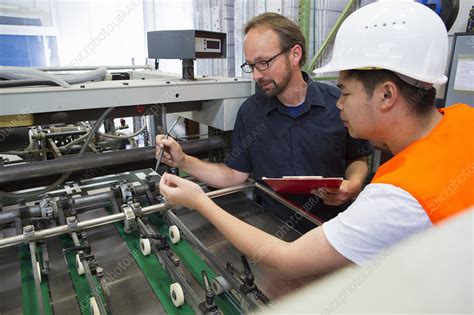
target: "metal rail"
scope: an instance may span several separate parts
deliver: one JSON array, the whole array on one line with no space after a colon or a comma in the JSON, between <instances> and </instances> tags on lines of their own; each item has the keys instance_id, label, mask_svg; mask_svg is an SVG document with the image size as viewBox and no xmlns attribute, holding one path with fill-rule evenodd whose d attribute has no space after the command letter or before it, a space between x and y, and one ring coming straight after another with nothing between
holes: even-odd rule
<instances>
[{"instance_id":1,"label":"metal rail","mask_svg":"<svg viewBox=\"0 0 474 315\"><path fill-rule=\"evenodd\" d=\"M74 66L72 67L38 67L33 69L35 69L43 71L49 71L53 72L60 71L75 71L94 70L100 67L98 66ZM136 69L153 69L153 65L124 65L114 66L108 65L110 66L102 66L108 69L106 70L115 70Z\"/></svg>"},{"instance_id":2,"label":"metal rail","mask_svg":"<svg viewBox=\"0 0 474 315\"><path fill-rule=\"evenodd\" d=\"M310 215L302 209L296 206L284 198L280 196L268 188L259 183L255 183L255 188L256 188L265 193L277 201L281 203L300 215L311 222L312 222L318 226L323 224L323 221L320 220Z\"/></svg>"},{"instance_id":3,"label":"metal rail","mask_svg":"<svg viewBox=\"0 0 474 315\"><path fill-rule=\"evenodd\" d=\"M228 270L220 264L214 256L209 252L205 246L186 226L172 211L168 210L166 214L171 223L177 226L183 233L186 237L186 240L195 246L199 251L207 260L211 267L215 270L217 274L223 276L229 283L234 290L233 292L229 292L230 295L234 292L238 292L239 296L235 298L237 298L241 304L238 306L246 313L260 309L257 303L250 297L240 292L240 284ZM250 309L244 309L248 305ZM242 303L243 300L246 303Z\"/></svg>"},{"instance_id":4,"label":"metal rail","mask_svg":"<svg viewBox=\"0 0 474 315\"><path fill-rule=\"evenodd\" d=\"M63 234L88 229L95 227L120 221L125 219L125 213L120 213L108 215L101 217L83 221L77 223L77 226L73 227L66 225L62 225L35 232L30 236L24 235L24 234L6 238L0 240L0 248L3 248L37 240L44 239ZM243 184L206 193L208 197L213 198L237 192L254 186L254 182L248 182ZM136 215L144 215L156 212L162 212L173 207L174 206L167 202L166 203L147 206L141 209L140 213L136 213Z\"/></svg>"}]
</instances>

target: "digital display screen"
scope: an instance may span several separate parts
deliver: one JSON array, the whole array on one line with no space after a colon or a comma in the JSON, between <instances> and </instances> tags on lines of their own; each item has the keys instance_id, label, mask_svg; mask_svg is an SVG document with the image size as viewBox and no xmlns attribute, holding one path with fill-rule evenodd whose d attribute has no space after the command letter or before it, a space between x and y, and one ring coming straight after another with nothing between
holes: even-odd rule
<instances>
[{"instance_id":1,"label":"digital display screen","mask_svg":"<svg viewBox=\"0 0 474 315\"><path fill-rule=\"evenodd\" d=\"M206 43L206 48L213 49L220 49L220 41L216 40L207 40Z\"/></svg>"}]
</instances>

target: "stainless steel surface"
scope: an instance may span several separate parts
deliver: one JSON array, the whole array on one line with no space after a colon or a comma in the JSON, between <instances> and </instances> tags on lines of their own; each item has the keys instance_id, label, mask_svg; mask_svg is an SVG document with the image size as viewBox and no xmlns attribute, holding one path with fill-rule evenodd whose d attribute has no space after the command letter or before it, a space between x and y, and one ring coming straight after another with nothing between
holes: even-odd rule
<instances>
[{"instance_id":1,"label":"stainless steel surface","mask_svg":"<svg viewBox=\"0 0 474 315\"><path fill-rule=\"evenodd\" d=\"M0 314L5 315L13 315L22 314L22 309L21 304L22 298L21 283L20 260L18 252L18 248L11 247L9 248L0 249Z\"/></svg>"},{"instance_id":2,"label":"stainless steel surface","mask_svg":"<svg viewBox=\"0 0 474 315\"><path fill-rule=\"evenodd\" d=\"M73 287L69 273L64 255L62 250L63 248L59 239L60 238L52 238L47 240L46 245L47 245L50 259L50 271L48 275L48 281L53 309L56 314L81 315L78 306L78 302Z\"/></svg>"},{"instance_id":3,"label":"stainless steel surface","mask_svg":"<svg viewBox=\"0 0 474 315\"><path fill-rule=\"evenodd\" d=\"M255 183L255 187L281 203L294 211L309 221L312 222L318 226L323 224L323 221L321 221L314 217L309 215L302 209L296 206L280 196L268 188L264 186L259 183Z\"/></svg>"},{"instance_id":4,"label":"stainless steel surface","mask_svg":"<svg viewBox=\"0 0 474 315\"><path fill-rule=\"evenodd\" d=\"M276 217L267 210L263 209L254 202L246 198L243 193L237 193L213 199L213 200L224 209L242 220L268 233L287 241L296 240L301 234L294 230ZM223 266L230 262L237 268L242 271L241 254L203 217L199 213L185 209L179 208L176 214L191 231L206 247ZM272 271L259 264L257 257L247 257L259 288L270 298L276 299L284 295L288 294L301 287L313 279L305 278L290 280L283 279Z\"/></svg>"},{"instance_id":5,"label":"stainless steel surface","mask_svg":"<svg viewBox=\"0 0 474 315\"><path fill-rule=\"evenodd\" d=\"M231 98L210 100L203 102L202 109L199 111L195 111L178 113L178 115L197 122L225 131L233 130L237 114L241 104L246 100L246 96L245 98Z\"/></svg>"}]
</instances>

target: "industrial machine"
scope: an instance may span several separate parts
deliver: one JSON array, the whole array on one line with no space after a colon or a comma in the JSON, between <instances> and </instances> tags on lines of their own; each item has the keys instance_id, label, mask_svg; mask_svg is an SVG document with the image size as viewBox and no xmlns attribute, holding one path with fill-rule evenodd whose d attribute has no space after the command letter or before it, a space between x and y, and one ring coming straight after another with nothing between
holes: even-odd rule
<instances>
[{"instance_id":1,"label":"industrial machine","mask_svg":"<svg viewBox=\"0 0 474 315\"><path fill-rule=\"evenodd\" d=\"M166 131L166 113L176 113L221 131L221 135L180 142L186 153L208 159L213 150L226 148L238 108L243 100L253 93L253 83L246 78L202 78L186 79L144 67L144 69L107 69L103 77L113 80L99 80L56 86L45 86L46 82L22 78L3 82L11 85L0 89L0 153L3 157L0 168L0 314L78 314L183 313L230 314L245 313L266 309L281 292L294 288L294 283L273 280L276 276L258 265L258 257L244 257L232 246L200 215L188 209L173 207L162 198L157 189L161 171L155 171L155 149L153 142L157 126ZM309 220L315 220L296 207L257 183L250 181L242 185L218 190L202 186L216 202L242 219L271 233L279 232L287 241L297 238L298 234L253 201L253 189L261 190L293 209ZM131 116L141 123L132 134L119 134L112 118ZM145 132L148 146L139 146L133 138ZM56 76L60 85L68 69L49 69L62 74ZM27 86L25 80L40 86Z\"/></svg>"}]
</instances>

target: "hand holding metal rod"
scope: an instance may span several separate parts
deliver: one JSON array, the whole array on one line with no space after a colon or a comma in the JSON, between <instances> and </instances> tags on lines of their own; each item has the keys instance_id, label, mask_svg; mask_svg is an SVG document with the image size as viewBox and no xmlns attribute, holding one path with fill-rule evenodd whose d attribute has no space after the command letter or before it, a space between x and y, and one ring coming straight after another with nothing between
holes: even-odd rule
<instances>
[{"instance_id":1,"label":"hand holding metal rod","mask_svg":"<svg viewBox=\"0 0 474 315\"><path fill-rule=\"evenodd\" d=\"M161 162L162 157L164 152L164 145L160 150L159 154L158 155L157 162L155 168L155 172L158 172L158 168ZM181 117L179 116L172 125L166 134L164 138L165 139L167 139L169 136L171 132L180 119Z\"/></svg>"}]
</instances>

